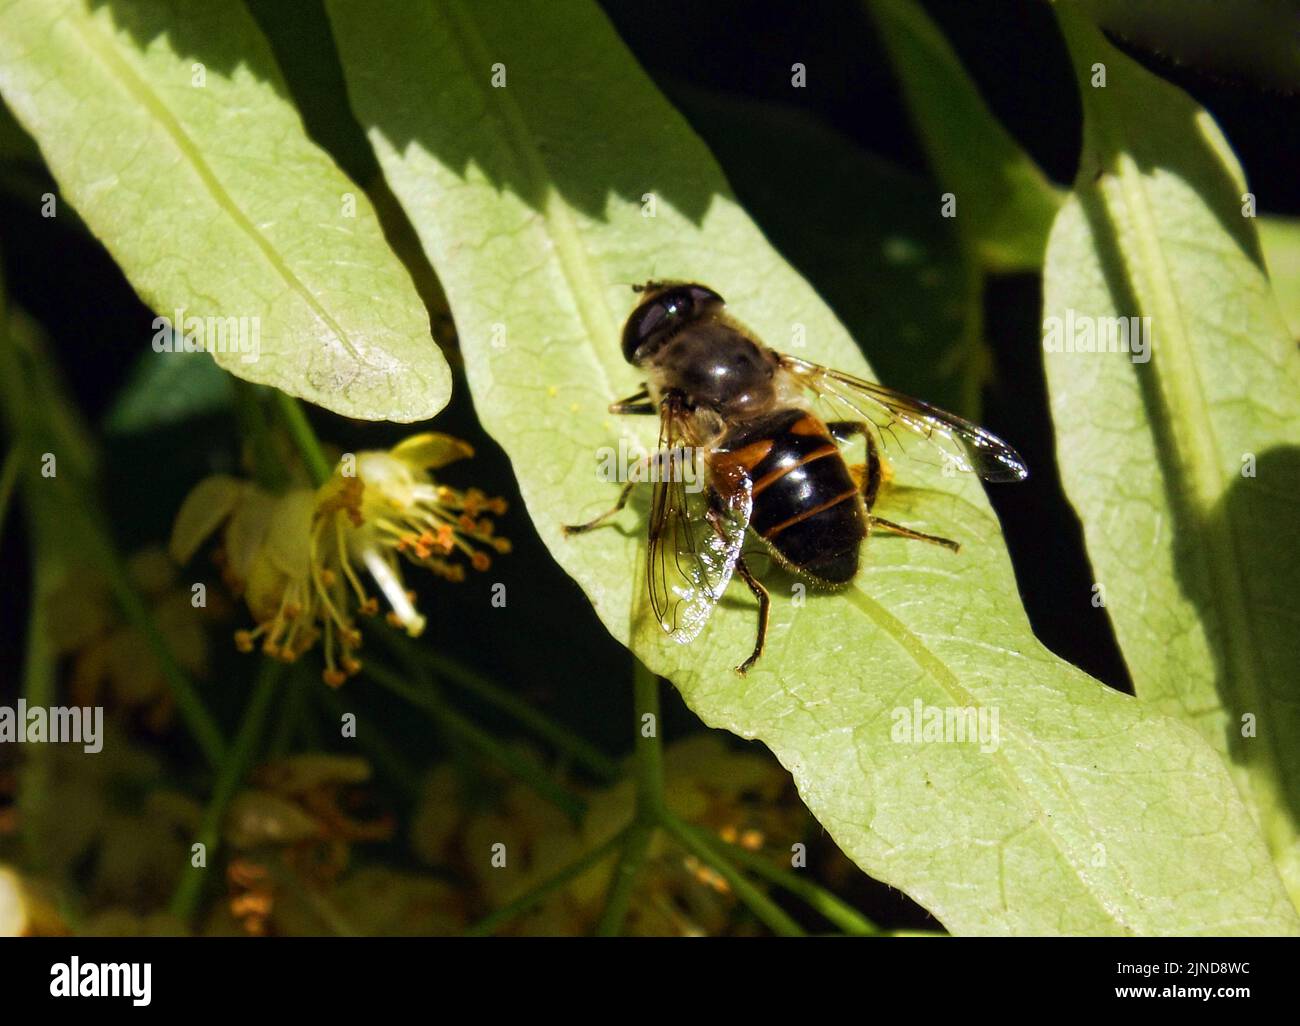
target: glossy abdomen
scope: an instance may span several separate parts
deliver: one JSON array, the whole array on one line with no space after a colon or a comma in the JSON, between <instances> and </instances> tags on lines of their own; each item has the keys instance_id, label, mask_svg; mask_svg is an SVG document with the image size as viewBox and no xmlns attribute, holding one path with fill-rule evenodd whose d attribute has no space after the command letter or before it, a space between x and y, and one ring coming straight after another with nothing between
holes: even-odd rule
<instances>
[{"instance_id":1,"label":"glossy abdomen","mask_svg":"<svg viewBox=\"0 0 1300 1026\"><path fill-rule=\"evenodd\" d=\"M847 583L858 570L860 545L867 531L859 490L824 422L801 409L791 408L729 431L718 445L713 460L743 465L753 484L752 528L789 567L831 586Z\"/></svg>"}]
</instances>

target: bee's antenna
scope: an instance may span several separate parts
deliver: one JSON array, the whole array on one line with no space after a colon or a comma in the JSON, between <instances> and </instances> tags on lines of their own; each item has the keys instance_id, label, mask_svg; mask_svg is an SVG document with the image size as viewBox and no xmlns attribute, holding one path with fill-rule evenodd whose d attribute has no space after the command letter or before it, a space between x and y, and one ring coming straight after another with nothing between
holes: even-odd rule
<instances>
[{"instance_id":1,"label":"bee's antenna","mask_svg":"<svg viewBox=\"0 0 1300 1026\"><path fill-rule=\"evenodd\" d=\"M652 265L650 278L646 281L639 283L635 283L630 286L634 292L639 294L655 287L659 284L655 276L655 272L654 265Z\"/></svg>"},{"instance_id":2,"label":"bee's antenna","mask_svg":"<svg viewBox=\"0 0 1300 1026\"><path fill-rule=\"evenodd\" d=\"M653 267L652 267L650 279L637 282L617 281L612 284L624 285L631 288L634 293L640 294L661 284L655 277Z\"/></svg>"}]
</instances>

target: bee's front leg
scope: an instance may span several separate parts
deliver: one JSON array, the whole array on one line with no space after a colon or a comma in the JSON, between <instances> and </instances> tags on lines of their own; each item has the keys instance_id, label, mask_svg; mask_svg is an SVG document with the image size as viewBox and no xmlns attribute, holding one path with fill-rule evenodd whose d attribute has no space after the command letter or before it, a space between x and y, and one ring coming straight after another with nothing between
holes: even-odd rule
<instances>
[{"instance_id":1,"label":"bee's front leg","mask_svg":"<svg viewBox=\"0 0 1300 1026\"><path fill-rule=\"evenodd\" d=\"M648 474L652 456L647 454L637 461L638 471L629 474L629 479L625 482L615 505L589 522L575 525L563 525L562 530L566 536L586 532L600 525L605 521L619 513L626 505L636 484L649 479Z\"/></svg>"},{"instance_id":2,"label":"bee's front leg","mask_svg":"<svg viewBox=\"0 0 1300 1026\"><path fill-rule=\"evenodd\" d=\"M617 401L609 406L609 412L618 415L645 415L657 413L659 408L650 401L647 387L643 386L637 393L625 399Z\"/></svg>"},{"instance_id":3,"label":"bee's front leg","mask_svg":"<svg viewBox=\"0 0 1300 1026\"><path fill-rule=\"evenodd\" d=\"M637 481L628 481L624 485L615 505L604 513L585 523L573 525L562 525L563 532L566 536L586 532L598 526L606 520L620 512L625 506Z\"/></svg>"}]
</instances>

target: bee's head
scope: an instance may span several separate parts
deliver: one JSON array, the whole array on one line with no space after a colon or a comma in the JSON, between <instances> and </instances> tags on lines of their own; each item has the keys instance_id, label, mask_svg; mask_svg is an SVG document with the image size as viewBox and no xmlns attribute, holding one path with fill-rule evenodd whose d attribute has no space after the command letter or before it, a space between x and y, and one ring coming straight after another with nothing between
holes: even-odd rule
<instances>
[{"instance_id":1,"label":"bee's head","mask_svg":"<svg viewBox=\"0 0 1300 1026\"><path fill-rule=\"evenodd\" d=\"M622 353L629 363L639 365L651 356L671 337L692 321L721 307L725 302L716 292L700 284L673 282L650 282L634 288L644 296L626 322L622 339Z\"/></svg>"}]
</instances>

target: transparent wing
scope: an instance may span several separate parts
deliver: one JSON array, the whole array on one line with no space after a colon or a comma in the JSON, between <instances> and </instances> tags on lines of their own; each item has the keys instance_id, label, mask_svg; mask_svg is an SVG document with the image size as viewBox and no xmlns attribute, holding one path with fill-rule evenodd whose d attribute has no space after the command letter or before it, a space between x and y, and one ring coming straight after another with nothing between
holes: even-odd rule
<instances>
[{"instance_id":1,"label":"transparent wing","mask_svg":"<svg viewBox=\"0 0 1300 1026\"><path fill-rule=\"evenodd\" d=\"M693 640L703 628L727 586L743 543L752 505L750 481L741 471L711 475L705 485L704 460L689 431L689 424L676 398L668 395L661 404L659 446L652 471L655 476L649 528L647 579L652 609L662 628L682 644Z\"/></svg>"},{"instance_id":2,"label":"transparent wing","mask_svg":"<svg viewBox=\"0 0 1300 1026\"><path fill-rule=\"evenodd\" d=\"M780 358L783 368L834 411L837 418L866 421L874 425L883 444L888 448L925 461L925 452L932 453L942 461L939 465L978 474L982 479L993 482L1012 482L1024 480L1028 475L1028 468L1015 450L996 436L975 424L930 404L869 381L783 354Z\"/></svg>"}]
</instances>

